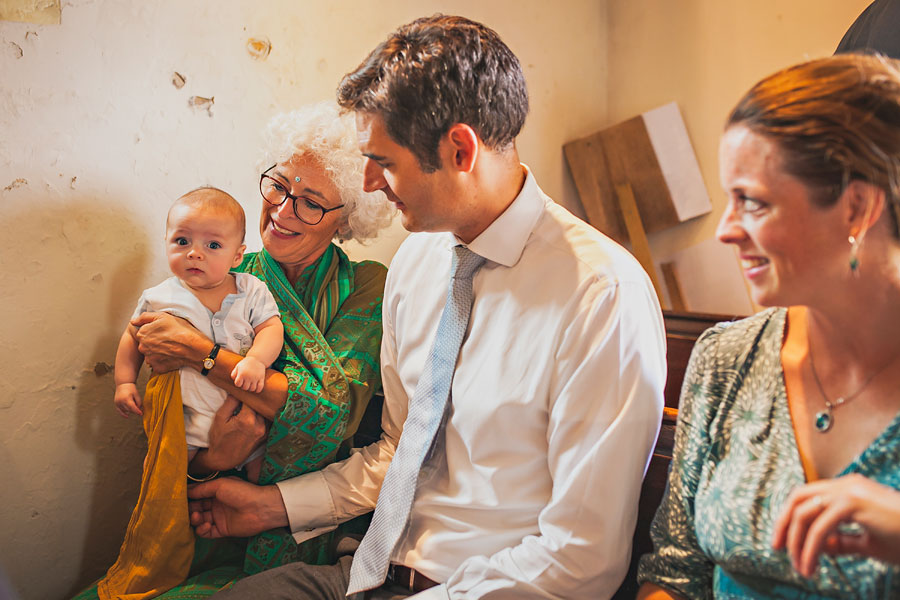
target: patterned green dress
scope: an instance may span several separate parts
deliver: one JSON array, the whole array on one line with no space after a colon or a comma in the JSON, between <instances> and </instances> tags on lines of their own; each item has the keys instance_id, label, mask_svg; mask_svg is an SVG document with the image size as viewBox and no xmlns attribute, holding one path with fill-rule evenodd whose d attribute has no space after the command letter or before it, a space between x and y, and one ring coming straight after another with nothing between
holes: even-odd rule
<instances>
[{"instance_id":1,"label":"patterned green dress","mask_svg":"<svg viewBox=\"0 0 900 600\"><path fill-rule=\"evenodd\" d=\"M774 523L790 491L806 482L792 426L780 359L787 309L770 309L741 321L720 324L704 333L694 348L683 385L674 455L665 496L651 528L655 551L641 559L638 581L654 583L688 598L772 598L797 599L840 598L880 599L900 598L900 569L876 560L850 557L822 557L818 572L808 580L794 571L786 553L770 549ZM841 475L857 473L900 490L900 413L873 442Z\"/></svg>"},{"instance_id":2,"label":"patterned green dress","mask_svg":"<svg viewBox=\"0 0 900 600\"><path fill-rule=\"evenodd\" d=\"M281 268L265 250L247 255L237 271L251 273L266 282L279 307L285 329L285 346L273 367L285 374L288 381L288 396L284 407L271 426L259 483L265 485L323 468L346 454L369 400L380 387L379 353L382 334L381 317L386 268L372 261L351 263L344 252L332 244L319 260L307 268L291 286ZM313 564L333 563L332 541L337 532L328 533L298 545L287 528L280 528L243 540L222 540L214 543L196 538L194 559L188 581L158 597L183 600L205 598L242 577L298 560ZM96 586L76 595L75 600L96 599Z\"/></svg>"}]
</instances>

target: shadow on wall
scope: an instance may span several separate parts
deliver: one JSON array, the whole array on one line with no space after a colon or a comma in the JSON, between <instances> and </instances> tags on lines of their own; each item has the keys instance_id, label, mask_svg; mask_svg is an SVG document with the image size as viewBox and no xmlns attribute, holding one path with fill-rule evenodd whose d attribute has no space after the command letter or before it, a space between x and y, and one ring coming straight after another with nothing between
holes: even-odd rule
<instances>
[{"instance_id":1,"label":"shadow on wall","mask_svg":"<svg viewBox=\"0 0 900 600\"><path fill-rule=\"evenodd\" d=\"M141 481L141 466L147 448L140 417L133 415L124 421L113 408L114 385L113 370L119 339L143 289L140 283L141 275L146 275L149 257L146 252L119 262L111 272L108 284L108 305L116 310L107 310L98 328L93 350L85 362L88 367L82 371L77 402L75 440L78 447L93 457L93 464L89 466L96 475L86 507L85 534L76 584L65 597L71 597L104 574L116 559L132 510L137 500ZM138 387L142 396L147 379L147 369L142 369ZM151 244L150 252L163 250L161 223L158 249ZM119 317L125 307L125 320Z\"/></svg>"},{"instance_id":2,"label":"shadow on wall","mask_svg":"<svg viewBox=\"0 0 900 600\"><path fill-rule=\"evenodd\" d=\"M0 600L19 600L20 596L16 592L7 571L10 562L9 558L2 557L2 547L9 544L5 542L0 547L0 585ZM4 477L0 493L0 500L4 507L9 506L6 500L7 495L14 493L13 491L23 489L24 483L22 476L10 469L11 477ZM0 437L0 464L12 465L13 456L11 447L5 437ZM29 520L37 517L36 510L29 512L21 512L15 516L17 520ZM5 415L6 410L0 410L0 416ZM4 519L11 517L7 514ZM5 475L7 471L0 471Z\"/></svg>"},{"instance_id":3,"label":"shadow on wall","mask_svg":"<svg viewBox=\"0 0 900 600\"><path fill-rule=\"evenodd\" d=\"M5 516L1 536L15 542L0 550L0 562L23 599L70 596L102 574L114 560L139 489L141 461L146 448L139 419L124 420L113 410L113 366L118 339L148 277L152 257L162 255L163 223L146 226L123 208L115 195L59 199L58 193L40 201L23 189L12 196L3 196L2 217L5 238L0 259L0 312L13 316L0 323L0 360L13 367L6 381L11 390L0 399L0 475Z\"/></svg>"}]
</instances>

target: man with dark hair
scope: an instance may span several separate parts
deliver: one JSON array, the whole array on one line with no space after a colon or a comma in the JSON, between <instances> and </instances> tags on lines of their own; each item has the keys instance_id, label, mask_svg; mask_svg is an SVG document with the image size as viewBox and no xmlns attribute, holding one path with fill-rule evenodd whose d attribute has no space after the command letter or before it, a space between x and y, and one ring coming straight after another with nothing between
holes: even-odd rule
<instances>
[{"instance_id":1,"label":"man with dark hair","mask_svg":"<svg viewBox=\"0 0 900 600\"><path fill-rule=\"evenodd\" d=\"M345 556L332 568L293 563L243 580L229 593L235 598L405 597L428 598L609 598L627 570L641 483L661 421L665 375L665 338L660 309L649 279L631 254L544 196L528 167L520 164L514 142L528 111L528 99L520 63L493 30L464 18L437 15L402 26L340 83L339 104L356 113L360 149L367 158L364 188L381 189L398 208L410 235L394 257L385 290L382 371L385 398L382 439L323 470L277 484L280 497L235 482L207 483L196 496L216 496L199 533L246 530L251 517L258 528L288 524L300 543L376 506L372 524L352 558Z\"/></svg>"},{"instance_id":2,"label":"man with dark hair","mask_svg":"<svg viewBox=\"0 0 900 600\"><path fill-rule=\"evenodd\" d=\"M353 72L345 76L338 89L338 102L343 107L359 113L377 114L383 119L386 130L394 140L400 140L417 157L424 172L430 173L439 169L438 145L441 137L455 122L469 123L487 147L499 150L511 149L528 113L528 99L524 75L515 56L494 31L479 24L460 17L438 15L420 19L399 28L396 33L373 50L365 61Z\"/></svg>"}]
</instances>

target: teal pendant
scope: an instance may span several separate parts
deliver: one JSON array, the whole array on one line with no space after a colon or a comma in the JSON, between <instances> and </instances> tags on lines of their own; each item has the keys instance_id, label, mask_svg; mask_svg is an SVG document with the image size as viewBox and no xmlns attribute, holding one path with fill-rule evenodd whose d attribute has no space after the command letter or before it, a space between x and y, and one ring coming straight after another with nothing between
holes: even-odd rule
<instances>
[{"instance_id":1,"label":"teal pendant","mask_svg":"<svg viewBox=\"0 0 900 600\"><path fill-rule=\"evenodd\" d=\"M830 409L816 413L815 418L815 427L820 433L824 433L830 430L833 424L833 420Z\"/></svg>"}]
</instances>

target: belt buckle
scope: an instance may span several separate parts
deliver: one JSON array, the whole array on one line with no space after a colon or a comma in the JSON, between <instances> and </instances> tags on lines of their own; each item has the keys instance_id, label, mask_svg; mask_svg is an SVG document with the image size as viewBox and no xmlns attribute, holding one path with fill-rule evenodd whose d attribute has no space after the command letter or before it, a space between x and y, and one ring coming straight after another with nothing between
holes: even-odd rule
<instances>
[{"instance_id":1,"label":"belt buckle","mask_svg":"<svg viewBox=\"0 0 900 600\"><path fill-rule=\"evenodd\" d=\"M388 570L387 579L391 584L405 588L407 591L414 592L414 588L416 571L413 569L397 563L391 563ZM408 577L406 581L402 581L402 575L405 575L404 571L408 571Z\"/></svg>"}]
</instances>

